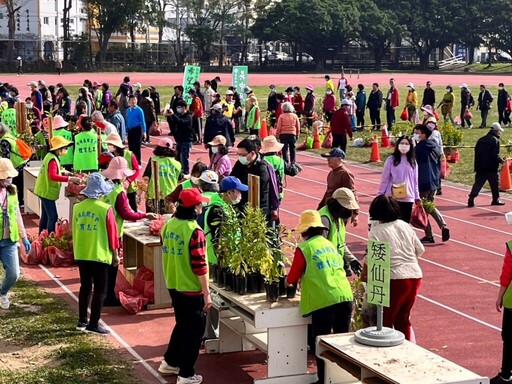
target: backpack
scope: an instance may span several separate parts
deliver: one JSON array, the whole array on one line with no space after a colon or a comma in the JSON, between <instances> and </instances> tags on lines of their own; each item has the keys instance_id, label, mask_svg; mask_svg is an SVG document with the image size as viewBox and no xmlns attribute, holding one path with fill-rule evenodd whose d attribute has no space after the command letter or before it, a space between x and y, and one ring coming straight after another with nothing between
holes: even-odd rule
<instances>
[{"instance_id":1,"label":"backpack","mask_svg":"<svg viewBox=\"0 0 512 384\"><path fill-rule=\"evenodd\" d=\"M472 94L470 94L469 103L470 106L474 106L475 102L474 103L474 98Z\"/></svg>"}]
</instances>

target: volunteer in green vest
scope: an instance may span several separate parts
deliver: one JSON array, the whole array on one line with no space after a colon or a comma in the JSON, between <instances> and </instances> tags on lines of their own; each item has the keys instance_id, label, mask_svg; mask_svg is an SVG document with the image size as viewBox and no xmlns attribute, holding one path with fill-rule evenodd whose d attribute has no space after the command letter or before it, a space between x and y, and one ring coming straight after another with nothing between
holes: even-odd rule
<instances>
[{"instance_id":1,"label":"volunteer in green vest","mask_svg":"<svg viewBox=\"0 0 512 384\"><path fill-rule=\"evenodd\" d=\"M73 142L73 134L67 129L69 123L65 121L63 117L59 115L54 117L53 124L53 136L58 136L62 137L68 141ZM74 147L72 143L68 148L66 155L60 157L61 166L68 171L71 172L73 167L74 151Z\"/></svg>"},{"instance_id":2,"label":"volunteer in green vest","mask_svg":"<svg viewBox=\"0 0 512 384\"><path fill-rule=\"evenodd\" d=\"M500 278L500 287L496 303L496 308L498 312L503 312L503 316L501 336L503 341L502 360L501 371L498 375L491 379L491 384L504 384L512 382L512 287L512 241L506 242L506 250ZM508 224L512 224L512 212L508 212L505 216Z\"/></svg>"},{"instance_id":3,"label":"volunteer in green vest","mask_svg":"<svg viewBox=\"0 0 512 384\"><path fill-rule=\"evenodd\" d=\"M56 205L56 201L59 197L62 182L72 182L77 184L81 183L79 178L62 175L59 157L66 155L67 149L73 143L60 136L56 136L51 139L50 146L50 150L43 160L38 177L37 177L34 189L34 194L40 197L41 203L41 213L39 225L39 233L46 229L50 233L55 231L55 227L58 217Z\"/></svg>"},{"instance_id":4,"label":"volunteer in green vest","mask_svg":"<svg viewBox=\"0 0 512 384\"><path fill-rule=\"evenodd\" d=\"M98 139L97 134L93 128L90 118L86 116L84 117L81 116L77 125L81 126L82 132L75 136L75 143L73 163L73 168L75 172L96 172L98 169Z\"/></svg>"},{"instance_id":5,"label":"volunteer in green vest","mask_svg":"<svg viewBox=\"0 0 512 384\"><path fill-rule=\"evenodd\" d=\"M362 267L360 263L354 255L349 250L345 241L346 233L346 228L345 224L352 216L354 210L358 210L359 206L354 194L350 189L344 187L336 190L328 201L326 206L322 207L319 211L324 225L328 230L324 235L330 241L334 244L339 254L344 258L344 268L347 276L351 276L353 272L359 275L361 271Z\"/></svg>"},{"instance_id":6,"label":"volunteer in green vest","mask_svg":"<svg viewBox=\"0 0 512 384\"><path fill-rule=\"evenodd\" d=\"M301 235L304 241L300 243L296 249L292 265L286 281L290 285L301 281L301 292L300 311L303 316L312 315L312 335L315 340L318 335L327 335L333 333L345 333L349 331L353 302L352 290L343 268L343 259L332 243L324 237L325 227L322 222L319 211L307 210L301 213L299 223L295 230ZM317 365L318 383L324 383L324 360L317 358ZM309 347L314 349L314 344Z\"/></svg>"},{"instance_id":7,"label":"volunteer in green vest","mask_svg":"<svg viewBox=\"0 0 512 384\"><path fill-rule=\"evenodd\" d=\"M205 315L212 305L208 283L208 268L206 258L206 241L204 233L197 223L196 218L202 211L202 203L207 201L195 187L181 191L179 198L179 203L174 217L165 224L161 231L163 272L174 310L175 325L170 338L167 350L158 369L163 374L178 374L177 383L198 384L202 382L202 376L196 374L194 368L195 363L198 357L205 325Z\"/></svg>"},{"instance_id":8,"label":"volunteer in green vest","mask_svg":"<svg viewBox=\"0 0 512 384\"><path fill-rule=\"evenodd\" d=\"M193 166L191 172L191 178L183 180L180 184L178 184L172 193L166 197L166 200L174 204L177 203L180 194L182 190L193 188L199 188L199 178L202 173L203 172L208 169L207 165L201 161L197 161Z\"/></svg>"},{"instance_id":9,"label":"volunteer in green vest","mask_svg":"<svg viewBox=\"0 0 512 384\"><path fill-rule=\"evenodd\" d=\"M148 185L146 196L146 212L156 212L157 198L159 203L159 213L166 214L164 198L173 192L178 184L180 177L182 168L180 162L176 161L175 142L170 138L161 138L153 153L155 154L149 160L147 166L143 175L143 179ZM159 191L157 196L155 196L155 176L153 173L153 163L157 163L159 171L157 177Z\"/></svg>"},{"instance_id":10,"label":"volunteer in green vest","mask_svg":"<svg viewBox=\"0 0 512 384\"><path fill-rule=\"evenodd\" d=\"M119 243L121 244L123 233L125 220L134 221L145 219L156 219L156 214L150 213L141 213L137 211L133 211L129 205L128 199L125 190L125 186L130 184L126 179L132 176L136 172L129 168L126 159L118 155L111 160L107 169L102 172L102 175L113 182L114 186L113 191L103 197L103 201L110 205L113 209L118 231ZM116 297L114 292L116 282L118 267L112 265L108 267L108 280L106 296L104 306L117 306L121 304Z\"/></svg>"},{"instance_id":11,"label":"volunteer in green vest","mask_svg":"<svg viewBox=\"0 0 512 384\"><path fill-rule=\"evenodd\" d=\"M48 129L49 127L48 118L45 118L41 127L39 131L34 135L36 152L37 158L41 160L45 157L48 152L49 148L49 140Z\"/></svg>"},{"instance_id":12,"label":"volunteer in green vest","mask_svg":"<svg viewBox=\"0 0 512 384\"><path fill-rule=\"evenodd\" d=\"M259 136L259 132L261 128L260 114L260 109L258 105L253 105L253 106L250 110L247 115L247 121L246 125L249 130L250 134L250 135L254 135Z\"/></svg>"},{"instance_id":13,"label":"volunteer in green vest","mask_svg":"<svg viewBox=\"0 0 512 384\"><path fill-rule=\"evenodd\" d=\"M30 251L30 244L27 238L19 207L16 188L12 183L12 179L18 175L18 171L16 171L9 159L0 158L0 208L2 213L2 217L0 223L0 260L4 268L5 274L0 286L0 308L7 310L11 304L8 298L8 292L18 279L19 273L18 242L21 237L26 254Z\"/></svg>"},{"instance_id":14,"label":"volunteer in green vest","mask_svg":"<svg viewBox=\"0 0 512 384\"><path fill-rule=\"evenodd\" d=\"M6 125L12 130L10 131L16 132L16 112L15 105L16 101L14 98L10 97L7 99L8 108L4 110L1 114L1 122Z\"/></svg>"},{"instance_id":15,"label":"volunteer in green vest","mask_svg":"<svg viewBox=\"0 0 512 384\"><path fill-rule=\"evenodd\" d=\"M279 190L279 200L282 201L284 194L283 183L285 179L285 162L279 155L284 145L284 144L278 142L275 136L271 135L264 138L262 141L260 152L263 156L263 159L267 161L274 169L276 176L278 186Z\"/></svg>"},{"instance_id":16,"label":"volunteer in green vest","mask_svg":"<svg viewBox=\"0 0 512 384\"><path fill-rule=\"evenodd\" d=\"M129 150L125 148L121 138L118 134L114 133L110 133L107 137L106 141L109 152L113 154L115 157L119 156L124 158L127 162L128 168L135 171L133 175L126 178L130 183L126 191L129 203L133 211L138 211L137 196L137 188L136 181L140 173L140 166L135 155Z\"/></svg>"},{"instance_id":17,"label":"volunteer in green vest","mask_svg":"<svg viewBox=\"0 0 512 384\"><path fill-rule=\"evenodd\" d=\"M108 267L112 265L117 266L119 262L118 252L119 244L118 231L114 214L112 207L99 198L109 194L113 188L113 183L105 181L104 177L99 173L93 173L88 176L86 188L80 192L87 198L74 206L73 211L72 231L74 246L74 257L78 264L80 277L79 305L79 317L76 329L98 335L105 335L110 332L99 324L101 312L106 293ZM90 317L88 317L89 298L90 300Z\"/></svg>"}]
</instances>

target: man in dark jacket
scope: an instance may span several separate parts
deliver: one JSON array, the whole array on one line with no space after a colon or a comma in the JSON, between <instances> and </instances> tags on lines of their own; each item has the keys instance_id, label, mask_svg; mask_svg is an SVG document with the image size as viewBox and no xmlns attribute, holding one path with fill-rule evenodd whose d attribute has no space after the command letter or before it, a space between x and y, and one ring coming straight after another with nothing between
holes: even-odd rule
<instances>
[{"instance_id":1,"label":"man in dark jacket","mask_svg":"<svg viewBox=\"0 0 512 384\"><path fill-rule=\"evenodd\" d=\"M426 83L426 87L423 94L423 98L421 106L424 107L422 106L428 105L435 106L435 92L433 88L431 87L431 83L432 82L428 81Z\"/></svg>"},{"instance_id":2,"label":"man in dark jacket","mask_svg":"<svg viewBox=\"0 0 512 384\"><path fill-rule=\"evenodd\" d=\"M172 124L170 124L171 129L171 133L174 137L176 141L179 160L182 166L182 171L185 177L189 176L189 156L194 136L194 133L192 121L192 114L188 111L186 102L182 99L176 103L176 113L171 109L167 112L168 118Z\"/></svg>"},{"instance_id":3,"label":"man in dark jacket","mask_svg":"<svg viewBox=\"0 0 512 384\"><path fill-rule=\"evenodd\" d=\"M183 94L184 90L183 86L175 86L174 89L174 93L170 100L169 107L173 114L176 114L177 110L177 104L185 99L183 99ZM170 111L166 111L167 120L170 130L169 136L170 134L171 136L174 129L173 125L174 123L173 119L171 119L171 115Z\"/></svg>"},{"instance_id":4,"label":"man in dark jacket","mask_svg":"<svg viewBox=\"0 0 512 384\"><path fill-rule=\"evenodd\" d=\"M477 107L481 112L481 116L482 122L479 128L485 128L487 125L487 119L488 113L491 108L491 105L493 101L493 98L491 94L484 85L480 85L480 92L478 98L478 102Z\"/></svg>"},{"instance_id":5,"label":"man in dark jacket","mask_svg":"<svg viewBox=\"0 0 512 384\"><path fill-rule=\"evenodd\" d=\"M382 106L383 100L383 95L379 88L379 83L372 83L372 90L368 98L367 106L370 114L370 118L373 129L380 130L381 126L381 122L380 111Z\"/></svg>"},{"instance_id":6,"label":"man in dark jacket","mask_svg":"<svg viewBox=\"0 0 512 384\"><path fill-rule=\"evenodd\" d=\"M508 92L505 88L503 83L499 83L498 90L497 103L499 118L498 122L506 127L510 126L511 121L510 118L510 114L506 114L508 101L510 96Z\"/></svg>"},{"instance_id":7,"label":"man in dark jacket","mask_svg":"<svg viewBox=\"0 0 512 384\"><path fill-rule=\"evenodd\" d=\"M207 119L205 125L204 134L204 138L205 148L209 147L207 143L212 141L215 136L220 135L224 136L226 139L226 144L228 147L232 146L235 141L235 137L230 120L225 116L223 114L223 109L221 104L214 104L210 110L210 114Z\"/></svg>"},{"instance_id":8,"label":"man in dark jacket","mask_svg":"<svg viewBox=\"0 0 512 384\"><path fill-rule=\"evenodd\" d=\"M474 207L474 200L478 195L485 182L488 181L492 192L492 200L491 205L496 205L500 206L505 204L499 198L499 184L498 171L499 165L503 163L503 159L499 157L500 149L500 138L502 130L500 123L493 123L489 132L483 137L478 140L475 149L475 158L474 162L475 178L475 182L470 193L468 201L468 207Z\"/></svg>"},{"instance_id":9,"label":"man in dark jacket","mask_svg":"<svg viewBox=\"0 0 512 384\"><path fill-rule=\"evenodd\" d=\"M415 147L415 151L418 168L418 187L421 198L430 202L434 202L436 192L440 184L440 167L441 149L434 140L430 139L432 131L428 126L421 124L417 124L414 129L415 139L419 141ZM448 241L450 237L450 233L442 216L436 207L430 214L435 220L442 232L442 242ZM425 235L421 240L422 243L435 243L430 221L425 230Z\"/></svg>"}]
</instances>

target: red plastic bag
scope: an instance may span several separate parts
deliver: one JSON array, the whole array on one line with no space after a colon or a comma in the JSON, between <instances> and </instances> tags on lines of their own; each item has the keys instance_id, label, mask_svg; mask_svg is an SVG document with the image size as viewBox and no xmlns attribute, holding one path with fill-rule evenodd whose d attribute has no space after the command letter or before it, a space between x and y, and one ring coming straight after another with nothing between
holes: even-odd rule
<instances>
[{"instance_id":1,"label":"red plastic bag","mask_svg":"<svg viewBox=\"0 0 512 384\"><path fill-rule=\"evenodd\" d=\"M44 238L48 237L49 234L47 229L43 230L39 235L37 239L42 241Z\"/></svg>"},{"instance_id":2,"label":"red plastic bag","mask_svg":"<svg viewBox=\"0 0 512 384\"><path fill-rule=\"evenodd\" d=\"M322 148L326 148L330 149L332 147L332 143L333 139L332 134L330 131L325 137L322 144Z\"/></svg>"},{"instance_id":3,"label":"red plastic bag","mask_svg":"<svg viewBox=\"0 0 512 384\"><path fill-rule=\"evenodd\" d=\"M151 221L150 225L149 226L149 230L150 234L155 235L160 235L162 229L165 224L165 222L163 218L158 218L158 219Z\"/></svg>"},{"instance_id":4,"label":"red plastic bag","mask_svg":"<svg viewBox=\"0 0 512 384\"><path fill-rule=\"evenodd\" d=\"M444 156L441 160L440 165L440 175L441 179L445 179L449 176L450 170L445 157Z\"/></svg>"},{"instance_id":5,"label":"red plastic bag","mask_svg":"<svg viewBox=\"0 0 512 384\"><path fill-rule=\"evenodd\" d=\"M145 284L143 296L149 300L149 302L153 303L155 302L154 295L154 281L146 281Z\"/></svg>"},{"instance_id":6,"label":"red plastic bag","mask_svg":"<svg viewBox=\"0 0 512 384\"><path fill-rule=\"evenodd\" d=\"M57 238L60 238L66 235L72 236L71 235L71 230L68 219L61 219L63 220L59 220L56 224L56 229L55 233Z\"/></svg>"},{"instance_id":7,"label":"red plastic bag","mask_svg":"<svg viewBox=\"0 0 512 384\"><path fill-rule=\"evenodd\" d=\"M154 275L152 271L145 267L142 267L138 269L133 281L133 288L139 292L141 294L143 294L145 289L146 282L150 281L154 281Z\"/></svg>"},{"instance_id":8,"label":"red plastic bag","mask_svg":"<svg viewBox=\"0 0 512 384\"><path fill-rule=\"evenodd\" d=\"M414 227L423 230L427 227L428 223L428 216L424 208L421 204L415 204L412 212L410 224Z\"/></svg>"},{"instance_id":9,"label":"red plastic bag","mask_svg":"<svg viewBox=\"0 0 512 384\"><path fill-rule=\"evenodd\" d=\"M404 121L406 121L410 118L409 117L407 108L404 108L400 116L400 119Z\"/></svg>"},{"instance_id":10,"label":"red plastic bag","mask_svg":"<svg viewBox=\"0 0 512 384\"><path fill-rule=\"evenodd\" d=\"M143 306L147 305L148 299L140 295L138 296L131 296L126 294L122 292L119 292L119 299L123 307L131 314L135 314L141 311Z\"/></svg>"},{"instance_id":11,"label":"red plastic bag","mask_svg":"<svg viewBox=\"0 0 512 384\"><path fill-rule=\"evenodd\" d=\"M469 110L467 110L465 111L463 116L465 120L471 120L473 116L472 117L472 112Z\"/></svg>"},{"instance_id":12,"label":"red plastic bag","mask_svg":"<svg viewBox=\"0 0 512 384\"><path fill-rule=\"evenodd\" d=\"M41 253L40 256L39 260L40 264L47 265L49 265L50 264L48 250L49 247L45 248L43 248Z\"/></svg>"},{"instance_id":13,"label":"red plastic bag","mask_svg":"<svg viewBox=\"0 0 512 384\"><path fill-rule=\"evenodd\" d=\"M439 116L436 110L434 108L433 112L434 116L437 121L439 121Z\"/></svg>"},{"instance_id":14,"label":"red plastic bag","mask_svg":"<svg viewBox=\"0 0 512 384\"><path fill-rule=\"evenodd\" d=\"M25 264L30 265L34 265L39 264L42 251L42 242L39 240L34 240L31 245L30 253L26 254L24 250L23 244L20 248L20 252L19 253L20 257Z\"/></svg>"},{"instance_id":15,"label":"red plastic bag","mask_svg":"<svg viewBox=\"0 0 512 384\"><path fill-rule=\"evenodd\" d=\"M49 262L51 266L60 267L71 266L74 262L73 253L60 250L60 249L54 246L51 246L46 248L47 253Z\"/></svg>"}]
</instances>

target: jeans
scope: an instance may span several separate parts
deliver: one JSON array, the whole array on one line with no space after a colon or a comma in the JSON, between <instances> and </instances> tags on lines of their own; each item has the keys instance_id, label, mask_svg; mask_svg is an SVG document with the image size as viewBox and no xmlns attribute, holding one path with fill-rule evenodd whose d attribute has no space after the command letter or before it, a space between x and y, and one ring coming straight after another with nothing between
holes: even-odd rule
<instances>
[{"instance_id":1,"label":"jeans","mask_svg":"<svg viewBox=\"0 0 512 384\"><path fill-rule=\"evenodd\" d=\"M296 157L296 142L297 138L295 135L291 134L281 134L279 137L280 142L284 145L282 150L283 158L286 163L291 163L291 164L295 163ZM290 153L290 158L288 158L288 149Z\"/></svg>"},{"instance_id":2,"label":"jeans","mask_svg":"<svg viewBox=\"0 0 512 384\"><path fill-rule=\"evenodd\" d=\"M436 207L430 214L434 219L438 225L440 229L444 227L446 225L442 216ZM428 201L433 202L435 197L435 194L437 190L434 190L430 191L426 191L420 192L420 198L425 199ZM431 226L430 221L429 221L425 230L425 235L430 238L433 237L432 227Z\"/></svg>"},{"instance_id":3,"label":"jeans","mask_svg":"<svg viewBox=\"0 0 512 384\"><path fill-rule=\"evenodd\" d=\"M9 239L0 240L0 260L2 264L5 271L5 275L0 287L0 295L6 295L11 287L15 284L19 277L20 272L19 269L18 246L18 242L13 242Z\"/></svg>"},{"instance_id":4,"label":"jeans","mask_svg":"<svg viewBox=\"0 0 512 384\"><path fill-rule=\"evenodd\" d=\"M182 170L183 174L187 175L190 173L189 170L189 159L190 151L192 147L192 143L190 142L178 142L177 145L178 154L179 160L182 166Z\"/></svg>"},{"instance_id":5,"label":"jeans","mask_svg":"<svg viewBox=\"0 0 512 384\"><path fill-rule=\"evenodd\" d=\"M56 206L56 202L53 200L49 200L44 198L40 198L41 202L41 216L39 224L39 233L46 229L50 233L55 232L56 223L58 220L58 215Z\"/></svg>"},{"instance_id":6,"label":"jeans","mask_svg":"<svg viewBox=\"0 0 512 384\"><path fill-rule=\"evenodd\" d=\"M187 378L195 374L194 366L198 357L204 331L206 314L203 310L204 304L204 299L203 295L186 295L173 289L169 289L175 316L175 325L170 338L167 350L164 355L164 359L170 366L179 367L179 376Z\"/></svg>"},{"instance_id":7,"label":"jeans","mask_svg":"<svg viewBox=\"0 0 512 384\"><path fill-rule=\"evenodd\" d=\"M481 109L481 123L480 127L483 128L485 128L487 125L487 119L489 111L488 109Z\"/></svg>"},{"instance_id":8,"label":"jeans","mask_svg":"<svg viewBox=\"0 0 512 384\"><path fill-rule=\"evenodd\" d=\"M475 181L471 191L469 195L470 199L473 199L477 197L480 191L484 185L486 181L488 181L491 189L492 197L492 201L499 201L499 180L498 171L492 172L476 172L475 177Z\"/></svg>"},{"instance_id":9,"label":"jeans","mask_svg":"<svg viewBox=\"0 0 512 384\"><path fill-rule=\"evenodd\" d=\"M312 335L315 340L318 335L327 335L333 333L345 333L349 332L353 304L352 301L346 301L316 310L311 313L312 317L312 322L311 327L312 331ZM324 361L316 357L318 381L320 383L324 383ZM315 352L316 343L313 343L311 352Z\"/></svg>"},{"instance_id":10,"label":"jeans","mask_svg":"<svg viewBox=\"0 0 512 384\"><path fill-rule=\"evenodd\" d=\"M374 129L380 130L381 126L381 120L380 113L380 109L369 109L371 123Z\"/></svg>"},{"instance_id":11,"label":"jeans","mask_svg":"<svg viewBox=\"0 0 512 384\"><path fill-rule=\"evenodd\" d=\"M512 376L512 309L508 308L503 308L502 336L503 346L502 360L502 364L500 376L504 378L508 378Z\"/></svg>"},{"instance_id":12,"label":"jeans","mask_svg":"<svg viewBox=\"0 0 512 384\"><path fill-rule=\"evenodd\" d=\"M107 285L107 272L109 265L104 263L89 261L77 261L79 269L80 280L79 301L79 322L87 323L87 310L93 285L94 283L94 291L92 295L91 306L91 313L88 324L92 327L96 327L100 319L101 311L105 300Z\"/></svg>"},{"instance_id":13,"label":"jeans","mask_svg":"<svg viewBox=\"0 0 512 384\"><path fill-rule=\"evenodd\" d=\"M332 134L333 141L332 142L332 148L336 148L338 147L344 151L346 154L347 140L346 134Z\"/></svg>"},{"instance_id":14,"label":"jeans","mask_svg":"<svg viewBox=\"0 0 512 384\"><path fill-rule=\"evenodd\" d=\"M138 163L141 164L141 145L142 133L142 129L141 125L136 127L131 128L127 131L128 141L128 146L130 151L134 154L137 159Z\"/></svg>"},{"instance_id":15,"label":"jeans","mask_svg":"<svg viewBox=\"0 0 512 384\"><path fill-rule=\"evenodd\" d=\"M411 331L410 314L421 284L421 279L390 279L390 306L384 308L383 319L383 325L386 327L392 327L405 335L406 340L411 340Z\"/></svg>"}]
</instances>

